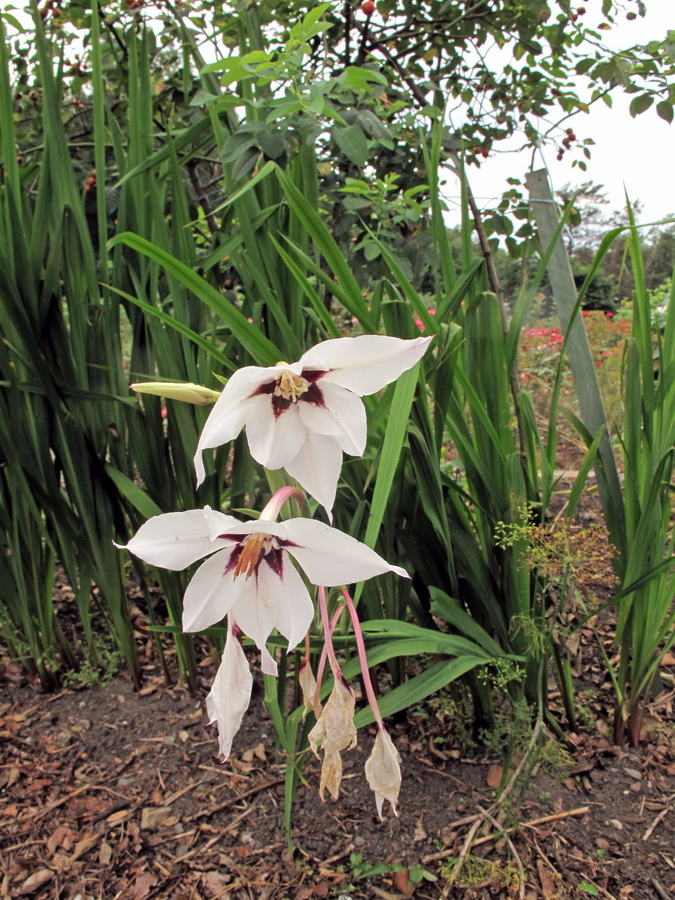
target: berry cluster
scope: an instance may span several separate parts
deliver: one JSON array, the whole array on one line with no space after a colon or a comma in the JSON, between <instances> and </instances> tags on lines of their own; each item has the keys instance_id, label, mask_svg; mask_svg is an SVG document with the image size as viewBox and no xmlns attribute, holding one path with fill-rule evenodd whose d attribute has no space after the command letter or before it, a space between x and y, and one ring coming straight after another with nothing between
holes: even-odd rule
<instances>
[{"instance_id":1,"label":"berry cluster","mask_svg":"<svg viewBox=\"0 0 675 900\"><path fill-rule=\"evenodd\" d=\"M572 143L577 139L575 134L572 128L567 128L565 132L565 138L563 138L562 143L563 146L558 150L557 157L559 161L563 158L565 151L571 149Z\"/></svg>"}]
</instances>

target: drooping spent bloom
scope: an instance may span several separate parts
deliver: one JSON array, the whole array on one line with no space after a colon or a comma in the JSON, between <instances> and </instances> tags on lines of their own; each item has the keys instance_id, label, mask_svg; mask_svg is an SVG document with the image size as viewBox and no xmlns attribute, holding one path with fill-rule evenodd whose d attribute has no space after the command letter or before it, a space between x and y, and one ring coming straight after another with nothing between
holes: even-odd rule
<instances>
[{"instance_id":1,"label":"drooping spent bloom","mask_svg":"<svg viewBox=\"0 0 675 900\"><path fill-rule=\"evenodd\" d=\"M245 522L209 508L164 514L148 519L125 547L149 564L174 570L181 570L197 560L208 556L189 583L184 596L183 631L200 631L219 622L230 612L243 632L254 641L262 655L262 669L268 674L276 675L276 664L264 646L274 627L289 641L289 651L300 642L311 625L314 609L309 593L291 558L299 565L311 583L333 586L361 581L389 571L408 577L406 571L390 564L363 543L321 522L305 518L296 518L276 523L279 504L273 497L259 519Z\"/></svg>"},{"instance_id":2,"label":"drooping spent bloom","mask_svg":"<svg viewBox=\"0 0 675 900\"><path fill-rule=\"evenodd\" d=\"M231 376L208 418L200 437L195 458L198 486L205 477L202 452L233 440L245 426L252 458L270 470L283 468L331 514L344 452L358 457L363 454L367 439L366 414L361 397L378 391L416 364L428 347L431 337L408 340L379 335L364 335L325 341L310 349L296 363L281 362L271 367L250 366L240 369Z\"/></svg>"},{"instance_id":3,"label":"drooping spent bloom","mask_svg":"<svg viewBox=\"0 0 675 900\"><path fill-rule=\"evenodd\" d=\"M320 744L324 755L322 765L319 793L323 801L326 788L335 801L338 797L342 776L342 766L341 751L351 749L357 745L357 734L353 721L355 705L354 694L340 671L334 671L334 687L315 725L309 735L309 742L312 750L318 758L317 748Z\"/></svg>"},{"instance_id":4,"label":"drooping spent bloom","mask_svg":"<svg viewBox=\"0 0 675 900\"><path fill-rule=\"evenodd\" d=\"M242 649L238 627L235 627L231 613L228 617L228 634L220 665L210 691L206 699L206 706L210 724L217 723L220 753L225 761L229 758L232 742L241 725L242 720L250 702L253 680L248 661Z\"/></svg>"},{"instance_id":5,"label":"drooping spent bloom","mask_svg":"<svg viewBox=\"0 0 675 900\"><path fill-rule=\"evenodd\" d=\"M317 683L310 664L309 658L305 656L300 664L299 675L299 683L301 688L303 699L303 722L308 711L314 708L314 706L317 690Z\"/></svg>"},{"instance_id":6,"label":"drooping spent bloom","mask_svg":"<svg viewBox=\"0 0 675 900\"><path fill-rule=\"evenodd\" d=\"M398 753L388 733L383 725L379 723L373 750L365 765L365 773L370 786L375 793L376 805L379 818L383 819L382 812L384 800L388 800L391 804L394 814L398 815L396 807L402 780Z\"/></svg>"}]
</instances>

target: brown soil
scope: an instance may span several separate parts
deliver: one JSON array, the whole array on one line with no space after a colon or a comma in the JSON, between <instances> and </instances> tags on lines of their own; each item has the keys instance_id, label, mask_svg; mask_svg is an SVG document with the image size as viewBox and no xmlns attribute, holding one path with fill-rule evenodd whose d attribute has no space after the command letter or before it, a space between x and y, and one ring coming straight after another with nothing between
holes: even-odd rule
<instances>
[{"instance_id":1,"label":"brown soil","mask_svg":"<svg viewBox=\"0 0 675 900\"><path fill-rule=\"evenodd\" d=\"M257 689L228 763L218 764L215 729L207 725L203 698L215 672L209 662L201 668L205 687L194 697L181 687L165 687L158 665L147 659L144 690L137 694L123 675L105 686L44 696L27 687L16 664L0 661L0 897L66 900L214 900L227 897L302 900L317 898L523 898L527 900L602 897L664 900L675 897L675 657L667 657L665 692L655 699L645 720L641 749L627 751L610 744L611 696L590 642L583 641L575 662L583 724L568 761L547 744L528 779L516 779L499 811L492 806L502 771L499 738L490 753L467 749L466 726L451 693L438 697L391 727L401 757L404 779L399 803L400 817L379 821L362 768L374 740L368 729L359 734L359 747L345 755L345 775L339 800L322 804L318 795L319 763L309 754L293 808L292 854L282 827L285 760L275 748L274 730ZM579 515L593 518L591 493Z\"/></svg>"},{"instance_id":2,"label":"brown soil","mask_svg":"<svg viewBox=\"0 0 675 900\"><path fill-rule=\"evenodd\" d=\"M439 731L428 733L414 717L392 730L404 764L399 817L379 821L362 769L373 736L361 733L359 748L347 754L340 800L323 805L318 798L319 763L309 757L293 809L293 856L289 854L282 824L284 762L274 748L274 731L259 696L251 706L230 761L219 765L214 730L206 725L202 697L190 697L184 689L149 686L140 696L122 676L106 686L42 697L10 682L6 686L0 728L2 743L0 814L3 897L161 899L213 900L217 897L265 898L380 897L600 897L662 898L675 896L675 740L672 727L672 698L659 708L661 727L667 711L671 726L656 730L641 751L620 751L591 728L580 738L572 769L545 773L543 764L506 808L505 830L480 813L490 808L501 771L498 760L463 757ZM472 831L475 837L468 862L453 887L448 878ZM369 876L366 867L383 863L381 874Z\"/></svg>"}]
</instances>

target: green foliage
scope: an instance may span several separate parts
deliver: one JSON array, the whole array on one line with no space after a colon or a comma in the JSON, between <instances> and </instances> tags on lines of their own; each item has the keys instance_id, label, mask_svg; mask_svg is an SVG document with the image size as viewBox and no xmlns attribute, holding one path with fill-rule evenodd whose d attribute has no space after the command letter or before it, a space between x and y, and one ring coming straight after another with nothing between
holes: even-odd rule
<instances>
[{"instance_id":1,"label":"green foliage","mask_svg":"<svg viewBox=\"0 0 675 900\"><path fill-rule=\"evenodd\" d=\"M119 651L115 651L104 645L98 644L97 648L98 652L98 665L94 665L91 659L86 659L78 669L66 671L63 677L63 686L71 688L87 688L99 685L104 687L118 673L123 664L123 657Z\"/></svg>"},{"instance_id":2,"label":"green foliage","mask_svg":"<svg viewBox=\"0 0 675 900\"><path fill-rule=\"evenodd\" d=\"M461 888L471 888L482 885L488 882L497 888L511 891L518 890L520 883L520 876L517 868L510 864L503 865L501 860L493 861L486 858L475 856L469 853L460 858L449 857L440 870L441 877L449 883L454 884Z\"/></svg>"}]
</instances>

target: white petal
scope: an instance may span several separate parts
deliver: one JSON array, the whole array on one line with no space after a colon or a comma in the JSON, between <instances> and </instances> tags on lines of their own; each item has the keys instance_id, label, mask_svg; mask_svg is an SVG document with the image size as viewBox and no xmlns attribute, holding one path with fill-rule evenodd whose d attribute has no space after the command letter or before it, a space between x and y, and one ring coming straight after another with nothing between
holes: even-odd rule
<instances>
[{"instance_id":1,"label":"white petal","mask_svg":"<svg viewBox=\"0 0 675 900\"><path fill-rule=\"evenodd\" d=\"M259 602L272 604L274 612L273 619L275 627L289 641L288 650L293 650L304 638L311 626L314 616L314 606L304 582L288 556L284 553L284 561L281 579L263 560L258 571L258 594Z\"/></svg>"},{"instance_id":2,"label":"white petal","mask_svg":"<svg viewBox=\"0 0 675 900\"><path fill-rule=\"evenodd\" d=\"M286 555L284 553L284 565L281 579L263 559L258 568L256 578L251 578L251 583L257 588L253 597L249 591L241 595L233 611L236 621L247 636L251 638L262 652L271 630L275 627L289 642L289 650L293 649L304 637L312 622L314 611L311 599L301 578Z\"/></svg>"},{"instance_id":3,"label":"white petal","mask_svg":"<svg viewBox=\"0 0 675 900\"><path fill-rule=\"evenodd\" d=\"M363 403L358 395L340 386L322 380L320 387L326 404L322 407L312 403L299 401L298 408L301 419L308 429L319 434L335 438L345 452L360 457L365 449L367 434L366 412Z\"/></svg>"},{"instance_id":4,"label":"white petal","mask_svg":"<svg viewBox=\"0 0 675 900\"><path fill-rule=\"evenodd\" d=\"M337 441L332 438L310 432L306 441L295 458L285 465L286 472L293 478L313 497L324 507L330 517L335 498L337 486L342 466L342 451Z\"/></svg>"},{"instance_id":5,"label":"white petal","mask_svg":"<svg viewBox=\"0 0 675 900\"><path fill-rule=\"evenodd\" d=\"M173 570L181 570L193 562L230 543L226 540L210 540L208 524L203 510L199 509L159 515L151 518L142 525L134 537L125 545L128 550L150 564Z\"/></svg>"},{"instance_id":6,"label":"white petal","mask_svg":"<svg viewBox=\"0 0 675 900\"><path fill-rule=\"evenodd\" d=\"M298 562L312 583L325 586L333 586L358 582L389 571L408 577L407 573L402 568L391 565L370 548L348 535L318 521L302 518L294 518L283 523L288 539L293 543L285 548Z\"/></svg>"},{"instance_id":7,"label":"white petal","mask_svg":"<svg viewBox=\"0 0 675 900\"><path fill-rule=\"evenodd\" d=\"M206 706L210 723L217 722L220 752L226 761L229 757L233 739L240 727L244 715L249 706L253 681L249 665L238 639L231 632L228 636L221 662L210 692L206 699Z\"/></svg>"},{"instance_id":8,"label":"white petal","mask_svg":"<svg viewBox=\"0 0 675 900\"><path fill-rule=\"evenodd\" d=\"M275 625L272 605L260 602L256 581L258 576L254 575L246 582L245 589L240 593L234 606L232 612L239 627L255 644L262 653L267 640ZM239 576L236 581L244 581L243 577Z\"/></svg>"},{"instance_id":9,"label":"white petal","mask_svg":"<svg viewBox=\"0 0 675 900\"><path fill-rule=\"evenodd\" d=\"M221 536L228 533L233 534L241 534L243 523L234 517L225 514L206 505L203 511L208 531L209 540L213 542ZM223 538L224 541L229 539Z\"/></svg>"},{"instance_id":10,"label":"white petal","mask_svg":"<svg viewBox=\"0 0 675 900\"><path fill-rule=\"evenodd\" d=\"M220 446L234 439L244 427L251 403L258 399L255 392L263 385L275 380L284 368L274 367L265 368L250 366L236 371L229 379L208 418L200 436L194 461L198 477L197 484L201 484L205 474L202 458L202 450Z\"/></svg>"},{"instance_id":11,"label":"white petal","mask_svg":"<svg viewBox=\"0 0 675 900\"><path fill-rule=\"evenodd\" d=\"M222 535L224 541L231 540L230 535L238 536L259 533L267 534L278 537L285 537L286 533L282 523L260 518L243 521L221 514L215 513L219 518L209 518L210 530L210 537L212 541ZM230 520L228 524L223 523L224 519ZM211 515L216 511L210 510Z\"/></svg>"},{"instance_id":12,"label":"white petal","mask_svg":"<svg viewBox=\"0 0 675 900\"><path fill-rule=\"evenodd\" d=\"M318 381L321 387L327 382L338 384L361 396L374 393L397 378L415 364L423 356L432 337L407 340L381 335L363 335L352 338L340 338L323 342L310 349L300 358L304 369L322 368L330 370Z\"/></svg>"},{"instance_id":13,"label":"white petal","mask_svg":"<svg viewBox=\"0 0 675 900\"><path fill-rule=\"evenodd\" d=\"M269 469L277 469L282 467L297 454L307 435L307 429L301 422L296 403L292 405L276 417L273 412L270 396L259 397L255 406L249 404L249 413L246 420L247 438L251 454L257 462Z\"/></svg>"},{"instance_id":14,"label":"white petal","mask_svg":"<svg viewBox=\"0 0 675 900\"><path fill-rule=\"evenodd\" d=\"M184 632L197 632L217 623L229 612L247 586L247 581L242 577L234 578L232 573L225 574L232 548L216 553L199 568L188 585L184 597L183 622L182 622Z\"/></svg>"},{"instance_id":15,"label":"white petal","mask_svg":"<svg viewBox=\"0 0 675 900\"><path fill-rule=\"evenodd\" d=\"M278 677L278 669L276 661L271 655L265 645L260 649L261 653L261 668L263 673L274 677Z\"/></svg>"}]
</instances>

